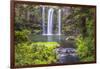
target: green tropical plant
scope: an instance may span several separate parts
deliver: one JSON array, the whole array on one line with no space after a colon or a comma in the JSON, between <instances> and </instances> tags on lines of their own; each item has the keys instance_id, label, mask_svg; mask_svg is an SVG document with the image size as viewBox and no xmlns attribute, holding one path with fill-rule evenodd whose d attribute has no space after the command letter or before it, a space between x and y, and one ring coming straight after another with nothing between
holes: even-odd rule
<instances>
[{"instance_id":1,"label":"green tropical plant","mask_svg":"<svg viewBox=\"0 0 100 69\"><path fill-rule=\"evenodd\" d=\"M15 52L16 50L15 54L16 52L15 56L16 60L16 65L20 65L35 64L46 64L55 63L57 61L56 56L55 49L59 44L56 42L32 42L34 43L29 44L31 43L23 43L16 45L16 46L15 50L16 48Z\"/></svg>"}]
</instances>

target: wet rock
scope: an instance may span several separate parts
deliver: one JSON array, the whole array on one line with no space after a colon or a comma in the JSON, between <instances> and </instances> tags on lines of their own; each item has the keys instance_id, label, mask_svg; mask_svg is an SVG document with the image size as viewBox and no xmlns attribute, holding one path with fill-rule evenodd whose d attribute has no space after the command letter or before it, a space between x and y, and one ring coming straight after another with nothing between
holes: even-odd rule
<instances>
[{"instance_id":1,"label":"wet rock","mask_svg":"<svg viewBox=\"0 0 100 69\"><path fill-rule=\"evenodd\" d=\"M58 63L74 63L79 61L79 59L76 53L76 50L73 48L66 48L60 47L56 49L57 59L58 59Z\"/></svg>"}]
</instances>

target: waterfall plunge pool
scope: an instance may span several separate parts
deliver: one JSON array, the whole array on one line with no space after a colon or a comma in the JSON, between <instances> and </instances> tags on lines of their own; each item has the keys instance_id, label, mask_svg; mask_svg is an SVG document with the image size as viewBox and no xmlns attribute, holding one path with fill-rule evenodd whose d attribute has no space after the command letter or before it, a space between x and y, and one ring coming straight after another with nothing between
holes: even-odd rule
<instances>
[{"instance_id":1,"label":"waterfall plunge pool","mask_svg":"<svg viewBox=\"0 0 100 69\"><path fill-rule=\"evenodd\" d=\"M31 35L30 37L31 41L36 42L41 42L39 41L44 42L57 42L64 41L67 37L63 35Z\"/></svg>"}]
</instances>

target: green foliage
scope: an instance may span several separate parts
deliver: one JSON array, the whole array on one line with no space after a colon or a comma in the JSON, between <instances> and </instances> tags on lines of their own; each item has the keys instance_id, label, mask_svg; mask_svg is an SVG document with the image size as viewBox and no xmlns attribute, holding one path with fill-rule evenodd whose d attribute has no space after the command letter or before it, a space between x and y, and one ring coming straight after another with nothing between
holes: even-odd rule
<instances>
[{"instance_id":1,"label":"green foliage","mask_svg":"<svg viewBox=\"0 0 100 69\"><path fill-rule=\"evenodd\" d=\"M86 57L88 53L88 48L84 39L80 36L76 39L76 45L78 46L77 49L78 57L79 55L80 59L82 59Z\"/></svg>"},{"instance_id":2,"label":"green foliage","mask_svg":"<svg viewBox=\"0 0 100 69\"><path fill-rule=\"evenodd\" d=\"M25 29L21 31L15 31L15 42L18 43L29 41L27 42L31 41L29 39L29 35L32 33L28 30L25 30Z\"/></svg>"},{"instance_id":3,"label":"green foliage","mask_svg":"<svg viewBox=\"0 0 100 69\"><path fill-rule=\"evenodd\" d=\"M93 22L94 22L92 18L91 19L87 19L86 25L87 31L87 36L83 38L83 37L84 36L80 35L76 38L77 52L79 56L81 61L94 61L94 56L95 58L94 51L95 53L94 39L94 31L93 33L94 29L94 25Z\"/></svg>"},{"instance_id":4,"label":"green foliage","mask_svg":"<svg viewBox=\"0 0 100 69\"><path fill-rule=\"evenodd\" d=\"M33 62L32 56L33 58L32 46L27 43L20 43L22 44L17 44L15 47L15 65L20 65L18 66L22 65L33 64L32 60Z\"/></svg>"},{"instance_id":5,"label":"green foliage","mask_svg":"<svg viewBox=\"0 0 100 69\"><path fill-rule=\"evenodd\" d=\"M40 27L41 23L40 25L41 21L41 17L42 19L41 14L41 10L39 6L34 5L20 4L16 4L15 7L15 30L17 31L25 29L29 30L34 33L37 34L41 32L40 28L41 30L41 25Z\"/></svg>"},{"instance_id":6,"label":"green foliage","mask_svg":"<svg viewBox=\"0 0 100 69\"><path fill-rule=\"evenodd\" d=\"M77 51L78 55L80 59L80 61L94 61L94 44L93 40L90 39L90 37L88 37L84 39L83 40L82 36L80 36L76 39Z\"/></svg>"},{"instance_id":7,"label":"green foliage","mask_svg":"<svg viewBox=\"0 0 100 69\"><path fill-rule=\"evenodd\" d=\"M20 65L35 64L46 64L55 63L56 61L56 54L54 50L55 50L55 49L58 45L58 43L56 42L34 42L30 44L28 43L23 43L16 45L16 46L15 50L16 48L15 52L16 50L15 54L16 52L15 56L16 60L15 58L16 62L16 65Z\"/></svg>"}]
</instances>

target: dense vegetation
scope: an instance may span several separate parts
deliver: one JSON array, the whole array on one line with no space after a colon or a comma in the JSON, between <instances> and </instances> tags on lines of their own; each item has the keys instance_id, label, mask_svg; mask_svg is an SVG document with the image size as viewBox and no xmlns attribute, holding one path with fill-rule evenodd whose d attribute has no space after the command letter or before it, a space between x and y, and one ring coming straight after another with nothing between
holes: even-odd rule
<instances>
[{"instance_id":1,"label":"dense vegetation","mask_svg":"<svg viewBox=\"0 0 100 69\"><path fill-rule=\"evenodd\" d=\"M95 20L94 18L95 14L95 10L94 8L84 7L75 7L77 8L73 7L70 9L71 12L68 17L67 15L64 19L63 17L63 21L67 21L67 22L63 24L65 25L62 27L66 29L63 29L65 34L67 33L67 35L70 34L68 35L72 35L76 36L75 39L75 41L77 53L80 59L80 61L94 61L95 59L95 54L94 56L95 52L95 46L94 42L95 34L94 32L95 28L94 30L95 26L94 28L95 23L94 25ZM67 25L64 24L68 23L67 24Z\"/></svg>"},{"instance_id":2,"label":"dense vegetation","mask_svg":"<svg viewBox=\"0 0 100 69\"><path fill-rule=\"evenodd\" d=\"M94 37L94 26L93 21L94 23L93 19L93 16L91 16L92 18L88 18L86 24L86 28L87 32L86 32L85 36L81 34L76 38L77 51L79 56L80 56L81 61L94 61L95 59L95 55L94 57L95 52L95 48L94 39L95 35Z\"/></svg>"},{"instance_id":3,"label":"dense vegetation","mask_svg":"<svg viewBox=\"0 0 100 69\"><path fill-rule=\"evenodd\" d=\"M94 37L95 39L94 30L95 27L93 26L95 25L94 22L95 22L94 18L95 12L94 14L95 10L94 8L89 9L91 8L83 8L79 9L78 7L78 11L72 13L75 13L75 17L72 19L76 19L80 22L75 21L77 22L77 26L75 27L78 27L80 30L80 34L77 35L76 40L77 52L79 56L81 62L82 61L94 61L95 58L94 53L95 55L95 50Z\"/></svg>"},{"instance_id":4,"label":"dense vegetation","mask_svg":"<svg viewBox=\"0 0 100 69\"><path fill-rule=\"evenodd\" d=\"M16 3L15 12L15 64L18 65L36 64L45 64L56 63L57 61L55 50L56 47L61 45L60 44L59 42L54 42L38 41L40 42L34 41L37 39L42 37L38 37L42 32L41 28L42 29L41 25L42 21L41 15L42 17L42 10L40 6L35 5L17 4ZM67 37L74 36L75 45L76 47L77 53L80 59L80 61L94 61L95 57L94 55L95 51L94 38L94 18L95 10L94 8L86 7L61 7L53 6L51 7L57 8L56 10L59 8L62 8L63 12L62 13L62 34ZM55 11L54 13L56 14L54 17L55 22L54 29L55 33L57 31L56 26L57 28L56 23L57 23L56 21L57 12ZM49 7L46 10L46 14L47 12L47 11ZM66 42L66 41L67 40L63 41ZM45 17L47 18L47 16ZM47 19L45 20L47 21ZM31 36L33 37L30 37Z\"/></svg>"},{"instance_id":5,"label":"dense vegetation","mask_svg":"<svg viewBox=\"0 0 100 69\"><path fill-rule=\"evenodd\" d=\"M15 50L16 48L16 55L15 53L16 57L16 65L20 65L35 64L45 64L56 63L57 59L56 61L56 57L55 48L59 45L55 42L32 42L34 43L29 44L31 43L21 43L17 45L16 46Z\"/></svg>"}]
</instances>

